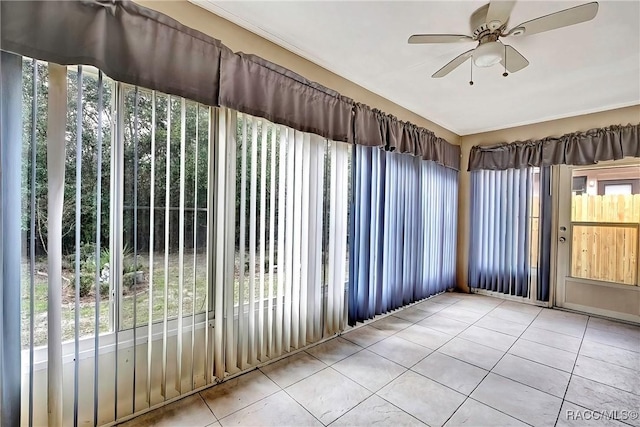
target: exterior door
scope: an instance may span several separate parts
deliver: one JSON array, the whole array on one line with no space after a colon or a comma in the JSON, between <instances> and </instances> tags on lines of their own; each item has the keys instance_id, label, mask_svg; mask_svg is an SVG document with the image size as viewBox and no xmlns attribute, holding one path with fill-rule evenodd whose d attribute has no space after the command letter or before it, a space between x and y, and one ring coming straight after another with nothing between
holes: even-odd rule
<instances>
[{"instance_id":1,"label":"exterior door","mask_svg":"<svg viewBox=\"0 0 640 427\"><path fill-rule=\"evenodd\" d=\"M640 289L639 285L640 267L639 256L640 240L640 166L636 158L632 161L616 161L596 166L580 167L560 166L557 184L557 230L555 234L557 250L555 305L576 310L640 323Z\"/></svg>"}]
</instances>

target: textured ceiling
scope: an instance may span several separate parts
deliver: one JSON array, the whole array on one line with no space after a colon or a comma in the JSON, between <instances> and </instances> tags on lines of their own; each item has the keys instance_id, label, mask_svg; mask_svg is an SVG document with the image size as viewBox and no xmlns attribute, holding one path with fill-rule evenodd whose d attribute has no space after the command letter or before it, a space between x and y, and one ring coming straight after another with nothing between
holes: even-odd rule
<instances>
[{"instance_id":1,"label":"textured ceiling","mask_svg":"<svg viewBox=\"0 0 640 427\"><path fill-rule=\"evenodd\" d=\"M466 63L444 78L434 80L429 76L459 54L474 47L473 43L438 45L407 45L408 36L415 33L451 33L470 34L469 16L487 1L406 2L396 1L234 1L191 0L197 4L314 62L458 134L464 135L632 105L640 103L640 1L601 1L598 14L594 20L573 26L520 38L514 36L502 39L504 43L512 45L530 61L528 67L505 78L499 66L484 69L474 68L474 86L469 85L470 63ZM584 3L563 1L519 1L512 11L509 28L531 19Z\"/></svg>"}]
</instances>

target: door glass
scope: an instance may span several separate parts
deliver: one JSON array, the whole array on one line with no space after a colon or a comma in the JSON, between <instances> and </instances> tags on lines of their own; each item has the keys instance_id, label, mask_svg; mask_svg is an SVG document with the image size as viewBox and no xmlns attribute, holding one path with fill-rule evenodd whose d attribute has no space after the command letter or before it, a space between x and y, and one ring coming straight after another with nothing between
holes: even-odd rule
<instances>
[{"instance_id":1,"label":"door glass","mask_svg":"<svg viewBox=\"0 0 640 427\"><path fill-rule=\"evenodd\" d=\"M571 204L572 234L571 261L571 276L576 277L632 285L638 285L638 260L640 216L640 166L628 166L624 167L606 167L587 169L574 169L572 179L573 187ZM579 182L584 182L585 186L575 186Z\"/></svg>"}]
</instances>

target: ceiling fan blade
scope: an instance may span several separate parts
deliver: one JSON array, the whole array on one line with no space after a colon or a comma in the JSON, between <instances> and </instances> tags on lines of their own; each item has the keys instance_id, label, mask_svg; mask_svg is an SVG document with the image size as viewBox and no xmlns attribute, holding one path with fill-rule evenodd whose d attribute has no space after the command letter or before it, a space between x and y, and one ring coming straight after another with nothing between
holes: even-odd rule
<instances>
[{"instance_id":1,"label":"ceiling fan blade","mask_svg":"<svg viewBox=\"0 0 640 427\"><path fill-rule=\"evenodd\" d=\"M515 3L515 1L492 0L489 4L489 8L487 13L486 22L490 27L492 29L497 29L508 22L511 12ZM497 24L493 26L490 24L493 22L497 22Z\"/></svg>"},{"instance_id":2,"label":"ceiling fan blade","mask_svg":"<svg viewBox=\"0 0 640 427\"><path fill-rule=\"evenodd\" d=\"M409 36L408 43L413 44L441 43L448 43L467 42L474 41L472 37L464 35L444 34L418 34Z\"/></svg>"},{"instance_id":3,"label":"ceiling fan blade","mask_svg":"<svg viewBox=\"0 0 640 427\"><path fill-rule=\"evenodd\" d=\"M594 18L598 11L598 2L592 2L564 10L555 13L540 17L530 21L525 22L510 30L508 34L516 33L521 31L523 35L529 35L539 33L556 29L588 21Z\"/></svg>"},{"instance_id":4,"label":"ceiling fan blade","mask_svg":"<svg viewBox=\"0 0 640 427\"><path fill-rule=\"evenodd\" d=\"M502 66L506 68L510 73L514 73L521 70L529 65L529 61L513 47L505 44L505 56L501 62Z\"/></svg>"},{"instance_id":5,"label":"ceiling fan blade","mask_svg":"<svg viewBox=\"0 0 640 427\"><path fill-rule=\"evenodd\" d=\"M474 49L465 52L460 55L451 61L431 76L433 78L440 78L445 76L462 64L468 59L471 58Z\"/></svg>"}]
</instances>

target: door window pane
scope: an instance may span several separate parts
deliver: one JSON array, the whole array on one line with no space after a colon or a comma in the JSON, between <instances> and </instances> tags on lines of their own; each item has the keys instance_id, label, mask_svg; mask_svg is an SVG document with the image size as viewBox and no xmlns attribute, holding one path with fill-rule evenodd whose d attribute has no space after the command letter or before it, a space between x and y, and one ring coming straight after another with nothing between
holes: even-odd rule
<instances>
[{"instance_id":1,"label":"door window pane","mask_svg":"<svg viewBox=\"0 0 640 427\"><path fill-rule=\"evenodd\" d=\"M573 170L573 183L579 177L583 177L587 184L586 191L582 193L576 192L572 193L572 219L571 276L576 277L632 285L638 285L638 262L640 215L640 194L633 194L633 183L640 178L640 166L614 167Z\"/></svg>"}]
</instances>

